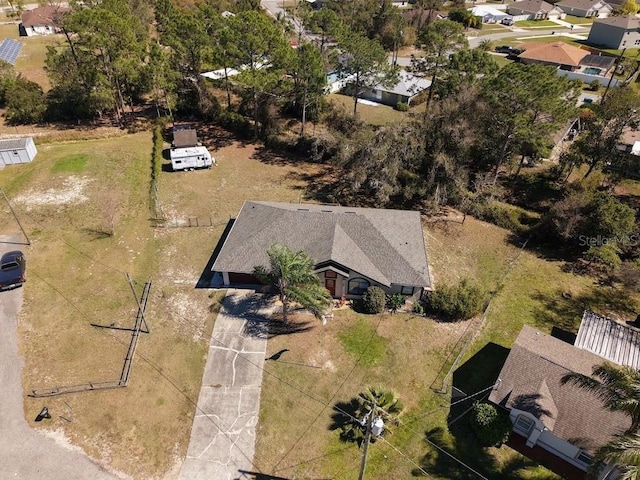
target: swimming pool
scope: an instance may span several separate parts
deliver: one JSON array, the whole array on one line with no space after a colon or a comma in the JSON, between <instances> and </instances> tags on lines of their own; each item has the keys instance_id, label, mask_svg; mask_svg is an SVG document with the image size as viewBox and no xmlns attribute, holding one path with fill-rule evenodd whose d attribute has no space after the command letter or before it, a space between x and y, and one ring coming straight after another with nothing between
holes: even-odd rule
<instances>
[{"instance_id":1,"label":"swimming pool","mask_svg":"<svg viewBox=\"0 0 640 480\"><path fill-rule=\"evenodd\" d=\"M600 75L602 71L600 68L590 67L588 67L584 69L583 73L591 75Z\"/></svg>"}]
</instances>

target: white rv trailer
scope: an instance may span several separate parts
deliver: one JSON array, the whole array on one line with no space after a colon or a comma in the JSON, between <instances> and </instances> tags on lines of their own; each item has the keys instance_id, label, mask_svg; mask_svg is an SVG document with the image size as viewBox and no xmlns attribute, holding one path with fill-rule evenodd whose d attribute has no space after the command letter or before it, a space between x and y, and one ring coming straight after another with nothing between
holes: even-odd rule
<instances>
[{"instance_id":1,"label":"white rv trailer","mask_svg":"<svg viewBox=\"0 0 640 480\"><path fill-rule=\"evenodd\" d=\"M194 147L178 148L172 148L170 151L170 157L173 171L186 170L193 170L197 168L210 168L215 162L215 160L204 146L192 146Z\"/></svg>"}]
</instances>

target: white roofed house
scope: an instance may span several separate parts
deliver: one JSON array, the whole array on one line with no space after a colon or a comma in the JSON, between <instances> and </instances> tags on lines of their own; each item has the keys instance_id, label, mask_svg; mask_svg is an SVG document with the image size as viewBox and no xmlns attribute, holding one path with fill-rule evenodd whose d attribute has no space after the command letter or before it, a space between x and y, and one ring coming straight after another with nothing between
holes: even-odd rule
<instances>
[{"instance_id":1,"label":"white roofed house","mask_svg":"<svg viewBox=\"0 0 640 480\"><path fill-rule=\"evenodd\" d=\"M363 91L358 97L382 104L395 107L401 102L410 106L421 103L425 93L431 85L431 81L426 79L415 76L408 72L401 70L399 73L399 82L392 86L379 84Z\"/></svg>"},{"instance_id":2,"label":"white roofed house","mask_svg":"<svg viewBox=\"0 0 640 480\"><path fill-rule=\"evenodd\" d=\"M493 23L500 23L504 19L512 17L505 10L501 10L489 5L477 5L472 8L468 9L475 16L482 18L482 22L490 24Z\"/></svg>"},{"instance_id":3,"label":"white roofed house","mask_svg":"<svg viewBox=\"0 0 640 480\"><path fill-rule=\"evenodd\" d=\"M334 298L359 298L370 285L378 286L387 292L419 297L425 289L432 289L420 214L416 211L409 211L345 207L326 205L246 201L234 221L212 265L214 284L254 287L260 283L252 274L254 267L269 264L267 250L275 243L286 245L294 251L303 250L314 262L314 268L321 281Z\"/></svg>"}]
</instances>

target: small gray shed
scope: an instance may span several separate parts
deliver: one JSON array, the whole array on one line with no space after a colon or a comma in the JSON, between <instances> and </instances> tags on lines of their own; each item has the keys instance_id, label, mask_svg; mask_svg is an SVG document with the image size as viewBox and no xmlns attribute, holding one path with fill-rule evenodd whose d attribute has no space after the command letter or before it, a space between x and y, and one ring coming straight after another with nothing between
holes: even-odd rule
<instances>
[{"instance_id":1,"label":"small gray shed","mask_svg":"<svg viewBox=\"0 0 640 480\"><path fill-rule=\"evenodd\" d=\"M32 138L28 137L29 138L23 138L0 140L0 167L7 165L31 162L38 152Z\"/></svg>"}]
</instances>

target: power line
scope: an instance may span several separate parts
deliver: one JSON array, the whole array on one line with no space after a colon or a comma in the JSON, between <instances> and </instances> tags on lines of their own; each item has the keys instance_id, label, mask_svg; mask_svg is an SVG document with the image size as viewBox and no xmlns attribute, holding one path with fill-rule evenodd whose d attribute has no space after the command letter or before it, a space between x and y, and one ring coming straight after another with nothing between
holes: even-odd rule
<instances>
[{"instance_id":1,"label":"power line","mask_svg":"<svg viewBox=\"0 0 640 480\"><path fill-rule=\"evenodd\" d=\"M433 478L418 464L412 460L409 456L405 454L396 447L393 445L386 439L382 436L379 436L381 437L377 437L380 439L388 445L396 452L406 459L414 466L417 468L424 474L429 478Z\"/></svg>"},{"instance_id":2,"label":"power line","mask_svg":"<svg viewBox=\"0 0 640 480\"><path fill-rule=\"evenodd\" d=\"M377 332L383 317L381 316L379 321L367 342L362 352L352 367L329 400L325 402L322 409L318 413L311 423L307 427L288 451L284 455L273 467L275 472L277 467L289 454L297 445L307 433L320 416L333 400L344 385L364 356Z\"/></svg>"},{"instance_id":3,"label":"power line","mask_svg":"<svg viewBox=\"0 0 640 480\"><path fill-rule=\"evenodd\" d=\"M312 400L324 406L308 426L302 434L274 467L273 473L276 473L281 471L308 462L306 461L294 465L290 465L279 469L276 468L290 453L306 434L322 413L328 407L330 407L354 421L358 422L361 421L349 413L338 407L329 403L333 400L360 361L377 331L382 320L381 318L363 352L341 384L329 401L325 401L318 398L285 380L265 368L260 366L248 358L240 356L243 360L259 369L264 373ZM408 426L414 423L419 419L445 408L453 406L468 400L493 388L496 385L492 385L481 390L449 404L428 412L413 420L400 426ZM211 336L210 339L222 346L226 347L226 345L215 337ZM180 314L175 314L194 326L196 324ZM412 432L417 433L415 429L409 428ZM453 455L447 452L454 459ZM312 460L323 457L316 457ZM458 460L463 465L465 464Z\"/></svg>"},{"instance_id":4,"label":"power line","mask_svg":"<svg viewBox=\"0 0 640 480\"><path fill-rule=\"evenodd\" d=\"M462 465L466 468L474 473L479 477L484 480L488 480L488 479L478 472L451 454L434 443L427 437L425 437L425 440L430 444L443 453Z\"/></svg>"},{"instance_id":5,"label":"power line","mask_svg":"<svg viewBox=\"0 0 640 480\"><path fill-rule=\"evenodd\" d=\"M241 449L230 435L210 416L199 407L196 400L194 400L176 384L176 382L164 373L162 369L140 352L138 352L138 357L140 358L154 370L163 378L182 396L199 412L217 428L231 443L251 465L254 468L258 470L258 473L263 473L260 469L246 453ZM74 303L64 295L56 288L36 274L34 274L49 286L77 311L83 315L86 320L86 314ZM100 328L101 333L111 336L117 342L126 347L127 344L110 332Z\"/></svg>"}]
</instances>

